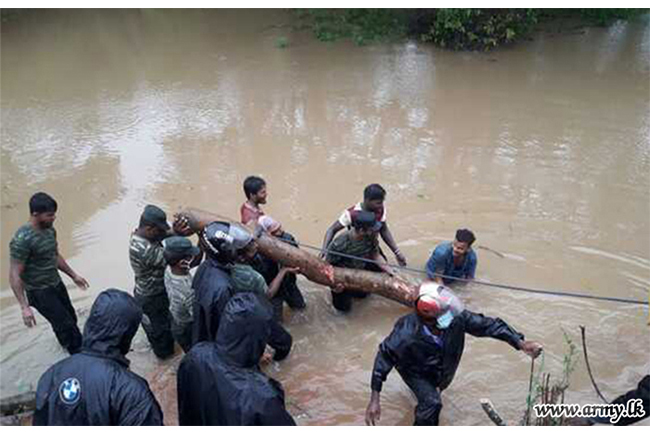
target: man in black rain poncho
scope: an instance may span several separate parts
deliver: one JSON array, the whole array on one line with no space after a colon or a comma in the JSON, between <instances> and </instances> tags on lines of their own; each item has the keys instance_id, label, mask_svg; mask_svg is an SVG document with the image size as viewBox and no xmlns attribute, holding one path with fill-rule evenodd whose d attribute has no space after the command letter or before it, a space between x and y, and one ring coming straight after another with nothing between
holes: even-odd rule
<instances>
[{"instance_id":1,"label":"man in black rain poncho","mask_svg":"<svg viewBox=\"0 0 650 433\"><path fill-rule=\"evenodd\" d=\"M432 282L422 284L416 306L416 311L399 319L390 335L380 344L375 360L371 383L372 394L366 413L366 424L373 425L380 419L381 412L379 398L383 383L394 366L404 381L414 393L418 402L415 411L414 425L438 425L440 412L442 408L440 393L450 385L460 361L464 347L465 333L478 337L490 337L503 341L535 358L541 353L542 347L539 343L524 340L524 336L513 329L501 319L487 317L463 309L461 302L450 290Z\"/></svg>"},{"instance_id":2,"label":"man in black rain poncho","mask_svg":"<svg viewBox=\"0 0 650 433\"><path fill-rule=\"evenodd\" d=\"M221 314L232 294L231 281L228 265L232 262L232 258L228 251L228 247L233 238L228 234L230 228L228 223L215 222L208 225L199 235L199 245L205 253L205 259L199 266L193 278L192 286L194 290L193 331L193 344L204 341L214 341L216 336Z\"/></svg>"},{"instance_id":3,"label":"man in black rain poncho","mask_svg":"<svg viewBox=\"0 0 650 433\"><path fill-rule=\"evenodd\" d=\"M206 253L206 259L199 267L193 279L193 287L195 291L193 340L195 344L204 341L214 341L217 335L221 316L227 302L236 292L234 282L231 276L238 252L252 241L252 237L250 233L237 225L223 222L213 222L205 227L199 237L201 246ZM269 323L271 333L267 342L275 351L273 359L279 361L287 357L292 347L292 337L276 320ZM263 299L262 306L272 312L272 306L268 300Z\"/></svg>"},{"instance_id":4,"label":"man in black rain poncho","mask_svg":"<svg viewBox=\"0 0 650 433\"><path fill-rule=\"evenodd\" d=\"M131 342L142 320L142 310L131 295L117 289L108 289L101 293L94 302L84 330L82 351L65 359L48 369L39 380L36 396L36 407L33 420L33 425L81 425L104 426L129 425L163 425L163 414L145 379L128 370L129 361L125 357L130 348Z\"/></svg>"},{"instance_id":5,"label":"man in black rain poncho","mask_svg":"<svg viewBox=\"0 0 650 433\"><path fill-rule=\"evenodd\" d=\"M179 367L177 378L179 425L223 425L228 426L251 425L295 425L293 418L285 409L284 392L280 383L268 377L259 370L259 363L270 335L269 323L273 321L272 314L269 309L262 306L259 299L254 293L246 292L234 295L228 303L223 313L215 342L202 342L194 346L185 356Z\"/></svg>"}]
</instances>

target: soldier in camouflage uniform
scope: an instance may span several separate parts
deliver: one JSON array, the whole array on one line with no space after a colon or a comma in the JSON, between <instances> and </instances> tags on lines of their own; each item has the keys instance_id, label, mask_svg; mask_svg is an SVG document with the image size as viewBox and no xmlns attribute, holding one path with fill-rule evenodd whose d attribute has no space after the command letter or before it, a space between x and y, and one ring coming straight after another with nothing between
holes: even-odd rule
<instances>
[{"instance_id":1,"label":"soldier in camouflage uniform","mask_svg":"<svg viewBox=\"0 0 650 433\"><path fill-rule=\"evenodd\" d=\"M164 275L166 263L163 253L162 240L173 234L164 211L153 205L147 205L142 213L139 226L131 236L129 248L129 256L131 265L135 275L134 297L143 310L142 326L144 330L156 356L162 359L169 357L174 353L174 341L171 331L171 317L169 309L169 302L164 283Z\"/></svg>"},{"instance_id":2,"label":"soldier in camouflage uniform","mask_svg":"<svg viewBox=\"0 0 650 433\"><path fill-rule=\"evenodd\" d=\"M10 243L10 284L20 306L24 323L28 327L35 326L36 320L30 306L36 308L50 323L60 344L71 354L78 353L82 343L82 337L77 325L77 317L66 288L59 275L58 269L67 274L82 291L88 289L88 282L82 277L76 274L59 253L56 232L53 225L56 218L57 202L46 193L40 192L32 196L29 203L30 213L30 221L18 229Z\"/></svg>"},{"instance_id":3,"label":"soldier in camouflage uniform","mask_svg":"<svg viewBox=\"0 0 650 433\"><path fill-rule=\"evenodd\" d=\"M351 229L335 238L329 246L326 261L333 266L387 273L393 275L392 269L388 266L380 255L377 237L373 235L373 228L376 224L374 213L361 210L355 213L351 219ZM353 298L366 298L368 293L354 290L334 288L331 290L333 306L340 311L347 312L351 310ZM361 260L357 260L353 257L375 261L376 264Z\"/></svg>"}]
</instances>

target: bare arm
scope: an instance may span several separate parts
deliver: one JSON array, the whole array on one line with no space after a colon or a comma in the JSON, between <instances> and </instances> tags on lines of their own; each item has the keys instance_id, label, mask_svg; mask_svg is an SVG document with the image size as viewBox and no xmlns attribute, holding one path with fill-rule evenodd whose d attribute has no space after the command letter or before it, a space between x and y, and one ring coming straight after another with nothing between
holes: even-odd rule
<instances>
[{"instance_id":1,"label":"bare arm","mask_svg":"<svg viewBox=\"0 0 650 433\"><path fill-rule=\"evenodd\" d=\"M199 265L201 262L203 258L204 253L202 247L200 253L196 256L194 258L190 264L190 268L193 268Z\"/></svg>"},{"instance_id":2,"label":"bare arm","mask_svg":"<svg viewBox=\"0 0 650 433\"><path fill-rule=\"evenodd\" d=\"M384 222L380 231L380 234L385 243L386 243L393 252L400 266L406 266L407 263L405 258L399 249L386 222Z\"/></svg>"},{"instance_id":3,"label":"bare arm","mask_svg":"<svg viewBox=\"0 0 650 433\"><path fill-rule=\"evenodd\" d=\"M376 422L380 420L381 413L380 402L380 392L372 389L370 401L367 408L366 412L365 421L368 426L372 425L372 426L376 425Z\"/></svg>"},{"instance_id":4,"label":"bare arm","mask_svg":"<svg viewBox=\"0 0 650 433\"><path fill-rule=\"evenodd\" d=\"M426 269L427 278L441 285L443 284L442 277L436 272L442 273L444 269L444 266L442 266L442 260L440 254L435 253L440 250L436 249L432 254L428 261L427 261L425 269Z\"/></svg>"},{"instance_id":5,"label":"bare arm","mask_svg":"<svg viewBox=\"0 0 650 433\"><path fill-rule=\"evenodd\" d=\"M57 266L59 270L60 270L70 277L79 288L85 291L89 286L88 282L82 277L77 274L67 263L63 256L58 253Z\"/></svg>"},{"instance_id":6,"label":"bare arm","mask_svg":"<svg viewBox=\"0 0 650 433\"><path fill-rule=\"evenodd\" d=\"M375 252L371 257L372 260L376 262L377 266L384 272L392 276L396 275L395 274L393 270L379 253L380 252L376 251Z\"/></svg>"},{"instance_id":7,"label":"bare arm","mask_svg":"<svg viewBox=\"0 0 650 433\"><path fill-rule=\"evenodd\" d=\"M326 254L325 250L326 250L333 239L337 232L344 228L337 219L327 230L324 239L320 256L322 258L324 258Z\"/></svg>"},{"instance_id":8,"label":"bare arm","mask_svg":"<svg viewBox=\"0 0 650 433\"><path fill-rule=\"evenodd\" d=\"M10 285L20 306L23 319L26 326L31 327L36 324L35 318L26 298L23 283L21 276L25 267L24 263L23 263L11 258L10 263L10 276L9 274Z\"/></svg>"},{"instance_id":9,"label":"bare arm","mask_svg":"<svg viewBox=\"0 0 650 433\"><path fill-rule=\"evenodd\" d=\"M286 268L282 267L279 271L275 278L270 283L267 291L267 295L269 299L274 297L279 289L284 278L287 273L292 272L297 272L300 268Z\"/></svg>"}]
</instances>

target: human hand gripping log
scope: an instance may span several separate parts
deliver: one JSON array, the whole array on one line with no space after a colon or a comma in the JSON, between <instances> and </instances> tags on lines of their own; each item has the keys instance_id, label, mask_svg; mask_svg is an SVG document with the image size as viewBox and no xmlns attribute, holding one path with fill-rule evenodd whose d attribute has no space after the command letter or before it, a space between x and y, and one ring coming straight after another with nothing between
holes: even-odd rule
<instances>
[{"instance_id":1,"label":"human hand gripping log","mask_svg":"<svg viewBox=\"0 0 650 433\"><path fill-rule=\"evenodd\" d=\"M251 221L247 226L239 225L254 233L261 253L286 267L299 268L301 274L313 282L339 290L343 288L377 294L393 300L407 306L413 306L420 287L398 277L382 273L336 267L329 264L320 258L271 236L262 231L256 229L255 221ZM199 232L211 222L220 221L239 224L231 219L217 214L194 208L186 208L175 214L175 225L186 227L183 234L188 235Z\"/></svg>"}]
</instances>

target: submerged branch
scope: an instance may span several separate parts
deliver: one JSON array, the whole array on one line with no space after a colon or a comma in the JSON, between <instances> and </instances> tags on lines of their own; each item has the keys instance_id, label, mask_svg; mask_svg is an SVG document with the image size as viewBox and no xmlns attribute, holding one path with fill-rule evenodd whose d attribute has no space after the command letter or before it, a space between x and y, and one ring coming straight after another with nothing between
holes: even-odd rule
<instances>
[{"instance_id":1,"label":"submerged branch","mask_svg":"<svg viewBox=\"0 0 650 433\"><path fill-rule=\"evenodd\" d=\"M605 404L609 404L609 402L603 395L599 389L594 379L590 366L588 356L586 341L586 328L581 325L580 328L581 329L582 341L584 357L588 373L593 386L598 396L602 399Z\"/></svg>"}]
</instances>

